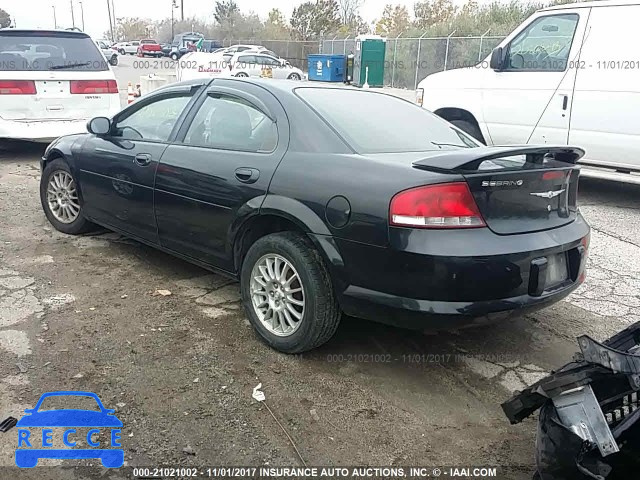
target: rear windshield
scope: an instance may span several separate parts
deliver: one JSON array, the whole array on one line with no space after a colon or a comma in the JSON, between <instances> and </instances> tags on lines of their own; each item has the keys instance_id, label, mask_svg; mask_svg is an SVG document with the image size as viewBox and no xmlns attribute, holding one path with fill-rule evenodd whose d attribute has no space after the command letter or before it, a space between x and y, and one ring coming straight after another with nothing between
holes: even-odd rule
<instances>
[{"instance_id":1,"label":"rear windshield","mask_svg":"<svg viewBox=\"0 0 640 480\"><path fill-rule=\"evenodd\" d=\"M158 43L154 40L143 40L142 39L141 44L155 44Z\"/></svg>"},{"instance_id":2,"label":"rear windshield","mask_svg":"<svg viewBox=\"0 0 640 480\"><path fill-rule=\"evenodd\" d=\"M0 71L38 71L61 70L100 71L108 70L109 68L103 56L90 37L61 33L46 33L0 32Z\"/></svg>"},{"instance_id":3,"label":"rear windshield","mask_svg":"<svg viewBox=\"0 0 640 480\"><path fill-rule=\"evenodd\" d=\"M367 91L348 89L297 88L296 93L324 118L351 146L357 153L384 153L426 151L474 147L479 145L468 136L421 107L390 95Z\"/></svg>"}]
</instances>

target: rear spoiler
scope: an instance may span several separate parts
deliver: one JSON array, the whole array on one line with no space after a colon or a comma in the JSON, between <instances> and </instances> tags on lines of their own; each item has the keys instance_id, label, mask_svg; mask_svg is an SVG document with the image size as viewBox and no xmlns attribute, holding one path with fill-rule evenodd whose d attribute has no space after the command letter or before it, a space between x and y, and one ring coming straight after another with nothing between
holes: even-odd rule
<instances>
[{"instance_id":1,"label":"rear spoiler","mask_svg":"<svg viewBox=\"0 0 640 480\"><path fill-rule=\"evenodd\" d=\"M550 158L563 163L574 164L585 155L585 151L579 147L557 146L494 146L492 147L466 148L455 150L439 152L434 155L413 163L414 168L440 173L468 173L477 172L479 165L484 161L520 155L525 155L527 164L535 164L542 165L544 159Z\"/></svg>"}]
</instances>

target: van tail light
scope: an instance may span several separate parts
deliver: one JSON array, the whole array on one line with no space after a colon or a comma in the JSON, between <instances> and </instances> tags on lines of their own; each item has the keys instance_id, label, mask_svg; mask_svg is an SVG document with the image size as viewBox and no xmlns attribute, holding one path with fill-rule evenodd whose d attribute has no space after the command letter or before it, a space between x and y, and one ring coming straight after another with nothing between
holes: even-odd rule
<instances>
[{"instance_id":1,"label":"van tail light","mask_svg":"<svg viewBox=\"0 0 640 480\"><path fill-rule=\"evenodd\" d=\"M466 182L457 182L418 187L403 191L395 195L391 201L390 210L390 224L394 226L422 228L471 228L486 227L485 222L469 189Z\"/></svg>"},{"instance_id":2,"label":"van tail light","mask_svg":"<svg viewBox=\"0 0 640 480\"><path fill-rule=\"evenodd\" d=\"M35 83L34 81L26 80L0 80L0 95L34 95L37 93Z\"/></svg>"},{"instance_id":3,"label":"van tail light","mask_svg":"<svg viewBox=\"0 0 640 480\"><path fill-rule=\"evenodd\" d=\"M79 80L70 82L70 94L115 94L119 93L117 83L115 80Z\"/></svg>"}]
</instances>

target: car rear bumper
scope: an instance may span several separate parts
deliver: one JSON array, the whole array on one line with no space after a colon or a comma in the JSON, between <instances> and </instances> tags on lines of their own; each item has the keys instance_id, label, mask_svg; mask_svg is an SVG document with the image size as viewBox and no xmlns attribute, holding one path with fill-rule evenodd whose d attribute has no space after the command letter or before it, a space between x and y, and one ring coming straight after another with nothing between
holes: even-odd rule
<instances>
[{"instance_id":1,"label":"car rear bumper","mask_svg":"<svg viewBox=\"0 0 640 480\"><path fill-rule=\"evenodd\" d=\"M6 120L0 118L0 139L4 138L20 140L27 140L47 143L61 136L87 132L87 124L90 118L86 118L70 120L38 120L20 121ZM96 112L96 116L100 116L101 112Z\"/></svg>"},{"instance_id":2,"label":"car rear bumper","mask_svg":"<svg viewBox=\"0 0 640 480\"><path fill-rule=\"evenodd\" d=\"M390 228L390 246L382 248L329 237L314 237L329 260L332 277L342 309L346 314L404 327L420 329L434 329L458 327L466 324L485 323L526 313L548 306L564 298L583 282L587 255L589 226L579 215L577 220L566 226L543 232L515 235L496 235L488 229L445 231ZM567 259L568 278L559 284L547 285L545 261L561 253Z\"/></svg>"}]
</instances>

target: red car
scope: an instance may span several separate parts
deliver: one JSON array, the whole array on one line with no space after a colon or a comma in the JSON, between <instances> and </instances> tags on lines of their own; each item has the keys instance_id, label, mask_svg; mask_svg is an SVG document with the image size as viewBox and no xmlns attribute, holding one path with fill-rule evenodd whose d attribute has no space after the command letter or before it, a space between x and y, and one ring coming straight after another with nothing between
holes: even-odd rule
<instances>
[{"instance_id":1,"label":"red car","mask_svg":"<svg viewBox=\"0 0 640 480\"><path fill-rule=\"evenodd\" d=\"M140 41L137 53L139 57L150 56L160 57L164 55L163 54L162 49L160 45L156 40L150 39L144 39Z\"/></svg>"}]
</instances>

